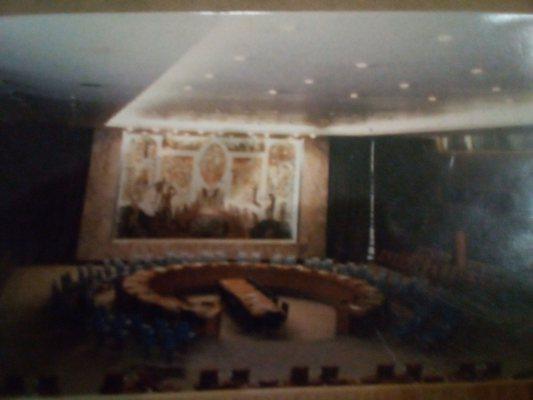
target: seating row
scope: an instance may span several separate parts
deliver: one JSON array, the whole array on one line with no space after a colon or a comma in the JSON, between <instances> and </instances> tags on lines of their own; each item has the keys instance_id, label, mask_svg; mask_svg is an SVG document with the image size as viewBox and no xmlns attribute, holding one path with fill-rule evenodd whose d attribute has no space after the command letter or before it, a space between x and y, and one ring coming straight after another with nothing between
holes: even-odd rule
<instances>
[{"instance_id":1,"label":"seating row","mask_svg":"<svg viewBox=\"0 0 533 400\"><path fill-rule=\"evenodd\" d=\"M287 380L270 379L266 380L262 379L255 382L251 381L251 370L247 368L232 369L228 380L220 380L220 371L214 368L201 370L198 375L198 380L195 386L196 390L211 390L245 388L268 388L284 386L358 385L366 385L387 383L392 384L454 382L491 380L501 378L501 364L497 362L490 362L480 366L473 363L462 363L458 369L448 376L424 373L423 364L417 363L406 364L404 372L396 373L394 364L378 364L374 374L360 379L346 378L340 376L340 368L334 365L322 366L319 375L315 378L311 378L310 368L305 366L296 366L291 369ZM142 388L147 391L179 390L181 387L177 384L169 385L169 381L175 376L172 372L175 368L164 369L158 368L157 372L150 372L145 367L137 376L137 380L126 382L126 378L122 374L112 373L106 375L101 389L101 393L114 394L133 391ZM181 377L186 373L180 369L177 374Z\"/></svg>"}]
</instances>

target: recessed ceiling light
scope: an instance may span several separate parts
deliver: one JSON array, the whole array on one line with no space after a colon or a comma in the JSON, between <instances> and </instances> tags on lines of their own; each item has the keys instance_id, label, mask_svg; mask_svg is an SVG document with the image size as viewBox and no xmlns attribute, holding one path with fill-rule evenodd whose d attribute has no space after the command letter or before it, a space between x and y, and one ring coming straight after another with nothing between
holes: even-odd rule
<instances>
[{"instance_id":1,"label":"recessed ceiling light","mask_svg":"<svg viewBox=\"0 0 533 400\"><path fill-rule=\"evenodd\" d=\"M290 24L285 24L287 25L283 25L279 28L283 31L288 32L293 32L295 30L295 26Z\"/></svg>"},{"instance_id":2,"label":"recessed ceiling light","mask_svg":"<svg viewBox=\"0 0 533 400\"><path fill-rule=\"evenodd\" d=\"M354 92L350 93L350 98L353 99L357 99L359 97L358 93Z\"/></svg>"},{"instance_id":3,"label":"recessed ceiling light","mask_svg":"<svg viewBox=\"0 0 533 400\"><path fill-rule=\"evenodd\" d=\"M187 85L182 88L186 91L190 91L192 90L192 86L191 85Z\"/></svg>"},{"instance_id":4,"label":"recessed ceiling light","mask_svg":"<svg viewBox=\"0 0 533 400\"><path fill-rule=\"evenodd\" d=\"M479 75L484 73L483 69L479 67L475 67L470 70L470 73L474 75Z\"/></svg>"},{"instance_id":5,"label":"recessed ceiling light","mask_svg":"<svg viewBox=\"0 0 533 400\"><path fill-rule=\"evenodd\" d=\"M234 57L234 61L239 62L244 62L246 60L246 56L242 55L235 55Z\"/></svg>"},{"instance_id":6,"label":"recessed ceiling light","mask_svg":"<svg viewBox=\"0 0 533 400\"><path fill-rule=\"evenodd\" d=\"M214 74L210 72L209 72L205 74L205 78L208 79L212 79L214 78Z\"/></svg>"},{"instance_id":7,"label":"recessed ceiling light","mask_svg":"<svg viewBox=\"0 0 533 400\"><path fill-rule=\"evenodd\" d=\"M277 92L275 89L270 89L268 92L269 94L274 96L275 94L276 96Z\"/></svg>"},{"instance_id":8,"label":"recessed ceiling light","mask_svg":"<svg viewBox=\"0 0 533 400\"><path fill-rule=\"evenodd\" d=\"M491 88L492 92L496 93L501 92L501 87L497 86L494 86Z\"/></svg>"},{"instance_id":9,"label":"recessed ceiling light","mask_svg":"<svg viewBox=\"0 0 533 400\"><path fill-rule=\"evenodd\" d=\"M306 78L304 81L304 83L308 85L312 85L314 82L314 80L310 78Z\"/></svg>"},{"instance_id":10,"label":"recessed ceiling light","mask_svg":"<svg viewBox=\"0 0 533 400\"><path fill-rule=\"evenodd\" d=\"M368 67L368 64L365 62L358 62L354 65L356 65L356 67L360 69L364 69Z\"/></svg>"},{"instance_id":11,"label":"recessed ceiling light","mask_svg":"<svg viewBox=\"0 0 533 400\"><path fill-rule=\"evenodd\" d=\"M442 43L448 43L452 41L453 39L453 37L451 35L447 34L440 34L439 36L438 34L437 40Z\"/></svg>"},{"instance_id":12,"label":"recessed ceiling light","mask_svg":"<svg viewBox=\"0 0 533 400\"><path fill-rule=\"evenodd\" d=\"M399 84L399 88L403 90L405 90L409 88L410 86L411 85L407 82L400 82Z\"/></svg>"},{"instance_id":13,"label":"recessed ceiling light","mask_svg":"<svg viewBox=\"0 0 533 400\"><path fill-rule=\"evenodd\" d=\"M436 102L437 100L436 96L432 95L428 96L427 100L430 102Z\"/></svg>"}]
</instances>

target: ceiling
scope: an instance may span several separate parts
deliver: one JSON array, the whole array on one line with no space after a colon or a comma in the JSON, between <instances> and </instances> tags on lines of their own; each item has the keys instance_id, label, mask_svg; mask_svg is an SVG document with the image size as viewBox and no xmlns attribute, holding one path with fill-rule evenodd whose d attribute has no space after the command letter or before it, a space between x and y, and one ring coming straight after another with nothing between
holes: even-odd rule
<instances>
[{"instance_id":1,"label":"ceiling","mask_svg":"<svg viewBox=\"0 0 533 400\"><path fill-rule=\"evenodd\" d=\"M170 13L76 14L0 17L0 79L0 98L24 101L29 98L69 104L71 117L77 113L88 113L96 124L106 120L109 126L175 129L310 132L318 134L353 134L404 133L533 124L533 15L436 12L180 12Z\"/></svg>"}]
</instances>

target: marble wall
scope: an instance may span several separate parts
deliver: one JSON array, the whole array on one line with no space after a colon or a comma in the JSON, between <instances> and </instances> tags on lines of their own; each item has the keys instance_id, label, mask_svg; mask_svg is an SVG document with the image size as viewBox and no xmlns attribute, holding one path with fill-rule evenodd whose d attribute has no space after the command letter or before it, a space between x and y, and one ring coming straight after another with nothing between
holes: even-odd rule
<instances>
[{"instance_id":1,"label":"marble wall","mask_svg":"<svg viewBox=\"0 0 533 400\"><path fill-rule=\"evenodd\" d=\"M148 254L153 256L165 254L169 252L188 252L193 253L208 250L223 250L230 257L235 257L238 251L258 251L265 256L277 253L301 256L323 256L325 252L328 178L329 148L327 139L304 139L299 182L299 207L294 208L299 215L294 220L297 225L295 237L290 240L265 238L261 239L237 238L176 238L170 237L132 238L117 234L116 224L119 207L121 171L123 171L123 135L121 130L105 129L95 133L92 151L90 168L77 255L80 260L95 260L114 257L131 258Z\"/></svg>"}]
</instances>

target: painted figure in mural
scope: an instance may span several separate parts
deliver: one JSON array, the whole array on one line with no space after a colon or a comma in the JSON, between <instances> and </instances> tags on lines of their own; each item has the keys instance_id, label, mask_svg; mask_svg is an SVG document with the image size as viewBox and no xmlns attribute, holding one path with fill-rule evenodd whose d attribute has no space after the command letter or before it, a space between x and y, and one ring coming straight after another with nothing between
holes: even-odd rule
<instances>
[{"instance_id":1,"label":"painted figure in mural","mask_svg":"<svg viewBox=\"0 0 533 400\"><path fill-rule=\"evenodd\" d=\"M258 238L278 239L291 238L291 230L288 224L284 221L279 221L274 218L276 203L276 196L270 192L269 196L270 200L270 205L266 211L266 218L259 222L251 229L250 234L251 238Z\"/></svg>"},{"instance_id":2,"label":"painted figure in mural","mask_svg":"<svg viewBox=\"0 0 533 400\"><path fill-rule=\"evenodd\" d=\"M165 185L165 181L159 181L150 187L146 190L140 203L139 202L139 207L145 215L150 217L154 217L160 208L161 206L162 197L163 189Z\"/></svg>"}]
</instances>

